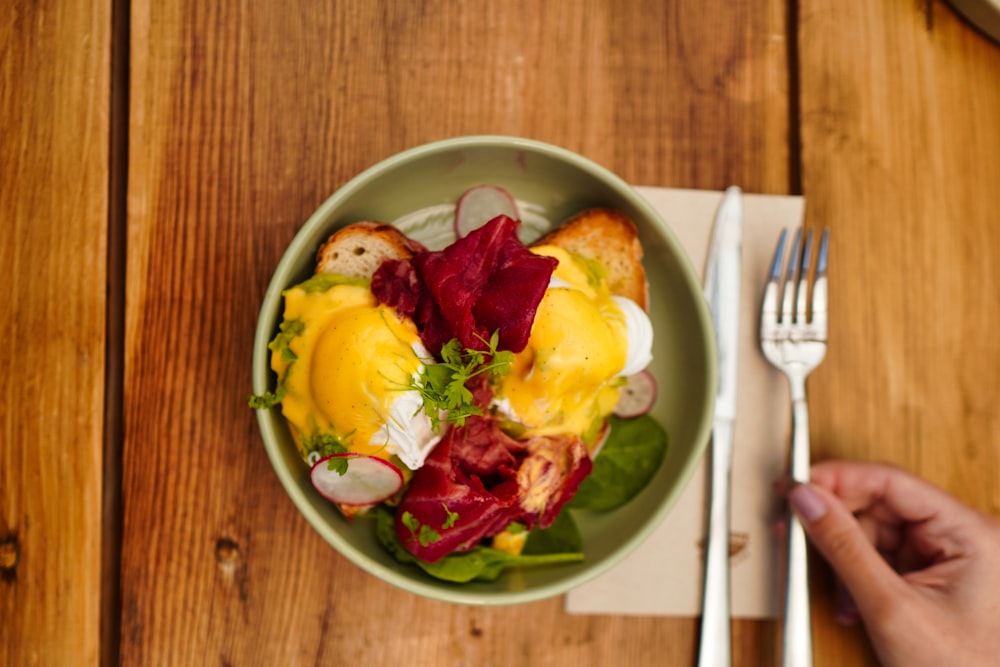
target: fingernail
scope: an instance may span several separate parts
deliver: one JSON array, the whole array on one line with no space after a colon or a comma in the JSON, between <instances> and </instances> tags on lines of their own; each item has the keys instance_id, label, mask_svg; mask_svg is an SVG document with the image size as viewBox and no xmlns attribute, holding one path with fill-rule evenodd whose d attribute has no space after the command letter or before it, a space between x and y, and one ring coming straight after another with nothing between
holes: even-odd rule
<instances>
[{"instance_id":1,"label":"fingernail","mask_svg":"<svg viewBox=\"0 0 1000 667\"><path fill-rule=\"evenodd\" d=\"M838 603L835 614L835 620L842 625L849 626L857 624L861 619L860 613L857 608L852 599L848 595L848 600L843 602Z\"/></svg>"},{"instance_id":2,"label":"fingernail","mask_svg":"<svg viewBox=\"0 0 1000 667\"><path fill-rule=\"evenodd\" d=\"M807 484L799 484L789 492L788 499L794 511L804 520L809 523L812 523L819 520L826 514L828 509L826 503L822 497L816 492L814 488Z\"/></svg>"},{"instance_id":3,"label":"fingernail","mask_svg":"<svg viewBox=\"0 0 1000 667\"><path fill-rule=\"evenodd\" d=\"M838 622L844 625L852 625L856 623L860 620L860 615L853 597L846 587L842 582L838 582L836 597L836 613L835 617Z\"/></svg>"}]
</instances>

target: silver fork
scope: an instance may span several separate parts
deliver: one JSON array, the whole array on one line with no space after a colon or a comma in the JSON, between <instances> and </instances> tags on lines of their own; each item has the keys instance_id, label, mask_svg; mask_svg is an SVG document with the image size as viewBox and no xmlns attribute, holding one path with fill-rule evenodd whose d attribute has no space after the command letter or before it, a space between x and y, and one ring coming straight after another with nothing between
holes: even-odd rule
<instances>
[{"instance_id":1,"label":"silver fork","mask_svg":"<svg viewBox=\"0 0 1000 667\"><path fill-rule=\"evenodd\" d=\"M795 482L808 482L810 461L809 430L805 383L807 375L824 359L827 342L827 263L829 230L824 229L820 240L810 297L810 262L812 251L812 230L806 232L804 242L800 228L795 234L793 245L783 274L785 246L787 234L784 230L779 238L764 294L760 330L761 347L767 360L787 376L791 395L793 428L790 461L791 477ZM789 523L785 611L784 615L782 667L800 667L812 665L812 648L805 534L799 520L792 514Z\"/></svg>"}]
</instances>

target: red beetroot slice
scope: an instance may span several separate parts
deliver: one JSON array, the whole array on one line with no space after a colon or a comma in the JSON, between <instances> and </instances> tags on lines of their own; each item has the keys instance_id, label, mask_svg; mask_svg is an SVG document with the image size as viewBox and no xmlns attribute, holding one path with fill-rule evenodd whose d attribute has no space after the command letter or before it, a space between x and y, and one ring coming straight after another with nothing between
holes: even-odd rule
<instances>
[{"instance_id":1,"label":"red beetroot slice","mask_svg":"<svg viewBox=\"0 0 1000 667\"><path fill-rule=\"evenodd\" d=\"M654 403L657 393L657 384L655 379L649 371L642 371L626 378L626 384L621 388L618 403L613 411L615 415L622 418L634 418L648 413Z\"/></svg>"},{"instance_id":2,"label":"red beetroot slice","mask_svg":"<svg viewBox=\"0 0 1000 667\"><path fill-rule=\"evenodd\" d=\"M339 453L322 458L312 466L310 473L312 483L319 493L333 502L346 505L373 505L388 499L402 488L404 479L401 472L393 463L381 458L353 453ZM342 474L336 469L330 469L331 458L347 459L347 470Z\"/></svg>"},{"instance_id":3,"label":"red beetroot slice","mask_svg":"<svg viewBox=\"0 0 1000 667\"><path fill-rule=\"evenodd\" d=\"M490 185L480 185L469 189L460 196L457 202L454 225L457 238L463 237L471 231L480 227L499 215L504 215L519 221L520 216L515 199L507 190L498 186Z\"/></svg>"}]
</instances>

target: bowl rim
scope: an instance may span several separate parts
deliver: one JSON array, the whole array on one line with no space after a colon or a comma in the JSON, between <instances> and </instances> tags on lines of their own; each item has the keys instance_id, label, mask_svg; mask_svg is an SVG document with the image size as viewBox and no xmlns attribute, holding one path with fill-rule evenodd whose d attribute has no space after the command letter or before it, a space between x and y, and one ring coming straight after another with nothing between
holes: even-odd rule
<instances>
[{"instance_id":1,"label":"bowl rim","mask_svg":"<svg viewBox=\"0 0 1000 667\"><path fill-rule=\"evenodd\" d=\"M264 446L274 471L295 507L324 540L355 565L381 580L405 591L440 601L477 606L511 605L537 601L560 595L599 576L616 565L654 532L674 506L700 462L710 434L717 377L716 347L709 343L706 347L706 406L695 429L693 455L684 460L677 475L678 484L628 539L624 540L597 563L550 583L526 589L485 593L431 580L424 581L377 562L345 539L327 523L306 496L292 472L285 465L277 445L279 438L270 410L255 410ZM672 255L679 258L679 271L692 289L701 292L701 282L678 239L653 206L621 177L590 159L554 144L522 137L495 134L461 136L437 140L406 149L374 163L350 179L322 202L297 231L274 269L259 310L252 352L252 385L254 394L261 394L269 389L270 364L267 346L273 334L273 323L268 324L269 314L279 307L291 268L308 248L316 228L329 224L332 211L386 171L435 154L470 148L522 149L565 162L609 184L656 226L660 236ZM711 334L713 325L704 299L695 299L694 305L701 329Z\"/></svg>"}]
</instances>

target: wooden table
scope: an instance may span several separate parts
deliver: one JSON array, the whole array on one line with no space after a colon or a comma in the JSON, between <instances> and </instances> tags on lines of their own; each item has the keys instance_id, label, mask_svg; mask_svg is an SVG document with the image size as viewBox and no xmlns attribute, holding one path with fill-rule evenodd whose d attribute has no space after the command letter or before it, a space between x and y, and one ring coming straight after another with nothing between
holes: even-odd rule
<instances>
[{"instance_id":1,"label":"wooden table","mask_svg":"<svg viewBox=\"0 0 1000 667\"><path fill-rule=\"evenodd\" d=\"M694 619L569 616L558 599L505 609L452 606L411 596L366 575L329 547L298 515L269 466L246 396L256 312L273 267L297 228L324 199L358 171L404 148L456 134L501 133L546 140L579 152L638 184L718 190L735 182L749 192L805 195L808 225L832 228L831 347L810 383L814 456L890 460L916 471L976 506L1000 515L1000 193L1000 50L941 2L617 1L613 0L237 2L14 2L0 21L0 266L5 268L0 471L0 664L23 665L693 665L698 627ZM819 567L813 579L816 665L874 664L864 633L833 622L831 577ZM780 630L775 622L736 621L734 627L736 665L776 665Z\"/></svg>"}]
</instances>

